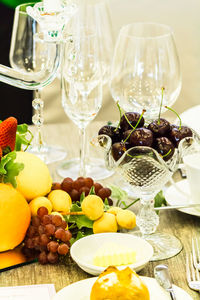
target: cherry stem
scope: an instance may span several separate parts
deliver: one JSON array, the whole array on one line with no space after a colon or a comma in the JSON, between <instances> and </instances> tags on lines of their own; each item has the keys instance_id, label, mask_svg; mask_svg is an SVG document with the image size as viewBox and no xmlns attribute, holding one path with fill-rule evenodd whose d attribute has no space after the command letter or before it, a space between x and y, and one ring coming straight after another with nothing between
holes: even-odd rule
<instances>
[{"instance_id":1,"label":"cherry stem","mask_svg":"<svg viewBox=\"0 0 200 300\"><path fill-rule=\"evenodd\" d=\"M161 88L162 94L160 106L158 120L157 124L160 125L160 119L162 107L163 103L164 91L165 88L163 87Z\"/></svg>"},{"instance_id":2,"label":"cherry stem","mask_svg":"<svg viewBox=\"0 0 200 300\"><path fill-rule=\"evenodd\" d=\"M166 108L174 113L175 113L178 118L180 122L179 126L179 130L181 130L182 122L180 117L176 111L171 108L167 106L164 107Z\"/></svg>"},{"instance_id":3,"label":"cherry stem","mask_svg":"<svg viewBox=\"0 0 200 300\"><path fill-rule=\"evenodd\" d=\"M133 132L137 127L141 120L143 116L146 111L144 108L134 128L132 125L132 123L131 125L128 119L129 126L130 124L132 128L133 128L125 140L124 143L127 141Z\"/></svg>"},{"instance_id":4,"label":"cherry stem","mask_svg":"<svg viewBox=\"0 0 200 300\"><path fill-rule=\"evenodd\" d=\"M171 152L173 150L170 149L166 154L162 155L162 158L168 156Z\"/></svg>"},{"instance_id":5,"label":"cherry stem","mask_svg":"<svg viewBox=\"0 0 200 300\"><path fill-rule=\"evenodd\" d=\"M122 112L121 108L119 104L119 101L116 102L120 115L120 119L116 128L114 131L118 131L117 130L120 126L120 121L122 116Z\"/></svg>"}]
</instances>

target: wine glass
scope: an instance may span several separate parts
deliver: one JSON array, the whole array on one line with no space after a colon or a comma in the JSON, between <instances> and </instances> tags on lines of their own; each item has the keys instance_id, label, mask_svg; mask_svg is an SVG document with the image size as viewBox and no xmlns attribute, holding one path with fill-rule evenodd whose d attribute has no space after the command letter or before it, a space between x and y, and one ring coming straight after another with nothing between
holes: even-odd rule
<instances>
[{"instance_id":1,"label":"wine glass","mask_svg":"<svg viewBox=\"0 0 200 300\"><path fill-rule=\"evenodd\" d=\"M126 111L135 111L141 113L145 109L146 111L144 115L145 120L149 121L158 117L160 108L164 112L166 106L170 106L176 101L181 89L181 77L179 60L171 28L163 24L149 23L132 23L121 28L115 47L111 70L110 89L114 100ZM123 189L127 191L129 195L135 197L135 194L126 183L118 183ZM162 95L162 88L166 89Z\"/></svg>"},{"instance_id":2,"label":"wine glass","mask_svg":"<svg viewBox=\"0 0 200 300\"><path fill-rule=\"evenodd\" d=\"M113 52L113 39L112 28L108 9L105 0L99 0L95 1L91 0L85 0L80 4L78 11L72 18L69 23L66 27L64 31L66 35L70 35L72 30L78 33L82 27L85 28L92 28L92 31L96 32L98 38L99 46L99 60L101 64L102 74L102 78L103 84L107 83L110 77L110 71L111 63ZM86 148L86 153L87 158L86 169L86 175L96 180L103 179L113 174L114 173L105 169L104 160L100 158L92 157L87 152L89 152L89 142ZM74 158L63 163L58 167L57 171L60 176L63 177L69 176L75 179L79 173L79 167L80 163L79 158Z\"/></svg>"},{"instance_id":3,"label":"wine glass","mask_svg":"<svg viewBox=\"0 0 200 300\"><path fill-rule=\"evenodd\" d=\"M49 52L48 48L49 44L43 40L40 39L38 34L40 30L37 22L26 13L26 7L35 5L35 3L26 3L16 7L15 12L12 35L11 42L10 55L9 53L11 67L15 69L22 72L24 74L33 73L40 69L45 60L47 60L47 56ZM43 141L42 126L44 121L43 112L44 101L41 98L40 94L40 90L36 90L35 94L35 98L32 102L33 109L36 111L32 118L33 124L37 127L36 132L34 136L33 144L28 151L33 153L38 156L42 159L48 164L54 162L64 159L66 155L66 151L62 148L60 146L48 145Z\"/></svg>"},{"instance_id":4,"label":"wine glass","mask_svg":"<svg viewBox=\"0 0 200 300\"><path fill-rule=\"evenodd\" d=\"M153 23L134 23L125 26L121 29L116 43L112 65L111 72L110 88L113 97L125 111L136 111L141 113L144 108L146 110L145 119L152 119L158 116L162 98L162 86L165 90L162 109L165 110L165 106L170 106L174 104L181 90L181 77L179 60L172 32L169 26Z\"/></svg>"},{"instance_id":5,"label":"wine glass","mask_svg":"<svg viewBox=\"0 0 200 300\"><path fill-rule=\"evenodd\" d=\"M66 38L63 49L63 60L61 73L62 75L62 104L65 112L70 119L78 126L80 134L80 162L78 166L79 176L86 176L85 161L85 149L86 145L85 134L85 130L87 126L96 116L101 106L102 100L102 88L101 65L99 60L98 45L98 39L96 33L84 27L80 27L79 32L75 31L76 35L72 34L71 37ZM70 176L73 178L78 175L73 176L73 171L77 172L76 165L72 164L70 169L69 167Z\"/></svg>"}]
</instances>

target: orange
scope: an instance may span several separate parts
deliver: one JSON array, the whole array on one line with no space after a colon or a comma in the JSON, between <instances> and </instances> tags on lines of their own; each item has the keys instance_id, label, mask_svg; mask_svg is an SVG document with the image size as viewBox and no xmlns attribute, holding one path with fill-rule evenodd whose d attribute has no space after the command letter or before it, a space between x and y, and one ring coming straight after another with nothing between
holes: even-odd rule
<instances>
[{"instance_id":1,"label":"orange","mask_svg":"<svg viewBox=\"0 0 200 300\"><path fill-rule=\"evenodd\" d=\"M10 185L6 184L0 183L0 252L10 250L14 248L22 242L24 238L30 223L31 215L30 209L28 204L24 196Z\"/></svg>"},{"instance_id":2,"label":"orange","mask_svg":"<svg viewBox=\"0 0 200 300\"><path fill-rule=\"evenodd\" d=\"M24 254L21 253L19 249L15 249L10 251L2 252L0 254L0 269L6 268L11 266L16 265L21 263L26 262L26 258Z\"/></svg>"}]
</instances>

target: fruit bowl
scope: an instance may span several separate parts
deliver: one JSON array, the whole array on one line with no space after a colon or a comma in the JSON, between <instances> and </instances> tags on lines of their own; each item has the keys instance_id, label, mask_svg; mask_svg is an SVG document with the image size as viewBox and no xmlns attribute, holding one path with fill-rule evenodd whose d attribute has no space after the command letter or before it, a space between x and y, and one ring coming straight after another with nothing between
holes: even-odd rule
<instances>
[{"instance_id":1,"label":"fruit bowl","mask_svg":"<svg viewBox=\"0 0 200 300\"><path fill-rule=\"evenodd\" d=\"M139 234L146 238L154 246L154 255L152 260L156 260L165 259L173 256L180 252L182 248L180 241L176 237L162 233L154 233L159 223L159 217L154 209L154 195L169 181L181 162L183 156L195 151L199 146L199 136L193 131L193 137L188 137L181 140L173 155L169 160L165 161L155 149L145 146L136 146L126 150L118 160L114 160L112 153L112 141L110 137L106 135L99 135L97 139L99 144L104 148L105 160L106 167L109 169L113 169L117 172L121 174L124 179L130 184L134 191L140 199L141 207L136 219L136 222L140 230Z\"/></svg>"}]
</instances>

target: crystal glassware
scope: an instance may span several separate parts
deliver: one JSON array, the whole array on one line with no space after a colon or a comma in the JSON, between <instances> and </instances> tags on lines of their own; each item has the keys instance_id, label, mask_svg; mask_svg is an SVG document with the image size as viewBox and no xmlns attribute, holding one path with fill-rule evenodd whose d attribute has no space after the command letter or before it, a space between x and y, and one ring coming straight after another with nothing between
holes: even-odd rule
<instances>
[{"instance_id":1,"label":"crystal glassware","mask_svg":"<svg viewBox=\"0 0 200 300\"><path fill-rule=\"evenodd\" d=\"M34 3L30 3L26 4L23 4L16 7L15 12L11 42L10 55L10 63L13 69L17 70L24 74L34 74L39 67L43 65L47 55L48 55L48 50L49 44L44 41L40 39L41 34L37 34L40 30L38 23L31 17L26 13L26 8L34 5ZM48 164L54 162L64 159L66 155L66 151L59 146L49 145L44 142L42 131L43 126L44 118L43 112L44 102L41 98L39 89L36 89L35 94L35 98L32 102L33 109L35 113L32 118L33 123L36 127L36 131L34 135L34 139L32 144L29 150L29 152L33 153L38 156L42 159Z\"/></svg>"},{"instance_id":2,"label":"crystal glassware","mask_svg":"<svg viewBox=\"0 0 200 300\"><path fill-rule=\"evenodd\" d=\"M85 130L87 126L96 116L101 106L102 100L102 86L101 67L99 59L98 44L98 39L96 33L84 27L82 27L77 35L73 34L69 37L66 38L63 49L63 61L61 70L62 78L62 104L65 112L70 119L78 126L80 134L80 159L78 162L79 176L86 176L85 159L85 149L86 145L85 134ZM71 167L71 173L66 173L74 179L73 172L76 166L72 164ZM58 167L58 174L61 174Z\"/></svg>"},{"instance_id":3,"label":"crystal glassware","mask_svg":"<svg viewBox=\"0 0 200 300\"><path fill-rule=\"evenodd\" d=\"M121 175L124 180L129 183L134 192L140 199L140 209L136 219L137 226L141 229L139 233L133 231L133 234L139 234L152 244L154 250L153 261L169 258L179 253L182 248L181 242L175 236L165 233L155 232L159 223L159 217L154 208L154 197L172 177L182 160L182 155L192 151L194 151L194 141L199 143L199 137L193 132L194 138L185 138L180 142L178 147L170 160L164 161L157 151L152 148L140 146L133 147L126 151L121 158L117 161L114 160L111 152L112 142L109 136L103 135L98 136L98 143L105 148L105 162L108 169L114 170Z\"/></svg>"},{"instance_id":4,"label":"crystal glassware","mask_svg":"<svg viewBox=\"0 0 200 300\"><path fill-rule=\"evenodd\" d=\"M178 56L172 31L169 26L153 23L133 23L123 27L120 31L115 47L111 70L110 89L113 97L125 111L136 111L140 113L145 109L145 118L149 120L158 117L162 96L162 92L161 88L164 87L165 91L162 110L166 105L170 106L176 101L181 89L181 80L180 65Z\"/></svg>"},{"instance_id":5,"label":"crystal glassware","mask_svg":"<svg viewBox=\"0 0 200 300\"><path fill-rule=\"evenodd\" d=\"M64 32L66 36L70 36L72 30L78 34L82 29L80 28L90 28L96 33L98 41L99 61L100 61L102 76L102 83L107 84L110 77L110 70L114 44L113 40L112 27L108 8L105 0L99 0L95 1L91 0L85 0L80 3L79 9L69 22L69 24L65 27ZM112 175L114 172L108 171L105 167L104 160L100 158L90 156L89 151L90 149L88 145L86 148L86 176L91 177L96 180L104 179ZM75 179L79 175L80 158L73 158L73 159L65 161L58 167L57 171L60 176L65 177L69 176Z\"/></svg>"}]
</instances>

